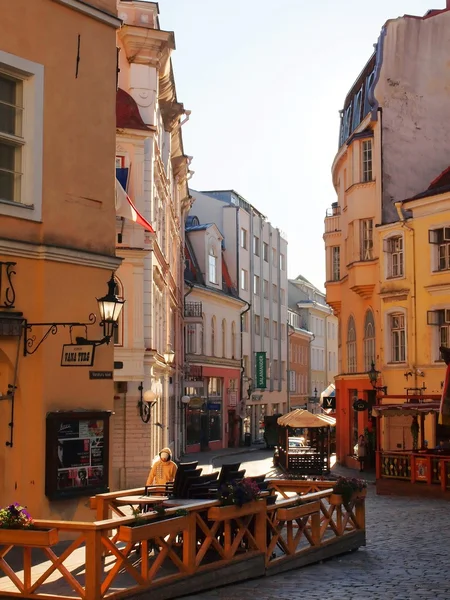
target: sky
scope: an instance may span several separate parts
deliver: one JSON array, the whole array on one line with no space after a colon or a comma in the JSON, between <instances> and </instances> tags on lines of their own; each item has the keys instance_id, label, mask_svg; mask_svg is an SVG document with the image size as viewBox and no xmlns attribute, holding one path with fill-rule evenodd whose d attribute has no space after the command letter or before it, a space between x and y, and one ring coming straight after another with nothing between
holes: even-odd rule
<instances>
[{"instance_id":1,"label":"sky","mask_svg":"<svg viewBox=\"0 0 450 600\"><path fill-rule=\"evenodd\" d=\"M325 288L325 258L323 238L323 222L326 210L337 199L331 180L331 166L338 149L339 111L342 107L347 93L370 57L383 25L388 20L405 14L422 15L430 8L445 8L445 0L379 0L369 3L358 0L241 0L159 0L161 29L175 31L176 51L172 54L178 99L193 114L183 128L184 153L193 157L191 168L195 173L189 184L196 190L234 189L266 216L270 222L286 234L288 242L288 274L291 279L301 273L321 290Z\"/></svg>"}]
</instances>

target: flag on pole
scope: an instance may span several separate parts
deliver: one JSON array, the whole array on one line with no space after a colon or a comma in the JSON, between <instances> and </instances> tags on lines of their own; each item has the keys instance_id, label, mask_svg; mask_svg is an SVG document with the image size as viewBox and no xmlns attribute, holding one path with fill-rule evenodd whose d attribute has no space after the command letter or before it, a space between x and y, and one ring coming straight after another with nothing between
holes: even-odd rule
<instances>
[{"instance_id":1,"label":"flag on pole","mask_svg":"<svg viewBox=\"0 0 450 600\"><path fill-rule=\"evenodd\" d=\"M116 197L115 201L116 215L132 221L139 224L147 231L154 233L154 230L150 223L141 215L126 192L117 178L116 179Z\"/></svg>"}]
</instances>

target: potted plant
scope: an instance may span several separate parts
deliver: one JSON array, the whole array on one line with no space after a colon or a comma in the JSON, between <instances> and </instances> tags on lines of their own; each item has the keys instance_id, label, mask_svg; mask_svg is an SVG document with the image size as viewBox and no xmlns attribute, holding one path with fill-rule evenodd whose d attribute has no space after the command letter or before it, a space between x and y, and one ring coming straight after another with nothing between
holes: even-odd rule
<instances>
[{"instance_id":1,"label":"potted plant","mask_svg":"<svg viewBox=\"0 0 450 600\"><path fill-rule=\"evenodd\" d=\"M153 506L153 510L146 513L141 513L139 509L132 509L134 521L125 525L120 525L117 536L118 541L131 542L137 542L179 531L183 529L187 526L187 521L188 511L180 509L167 515L165 507L161 504Z\"/></svg>"},{"instance_id":2,"label":"potted plant","mask_svg":"<svg viewBox=\"0 0 450 600\"><path fill-rule=\"evenodd\" d=\"M54 545L58 542L58 531L55 529L44 529L37 527L26 508L17 503L15 503L0 509L0 545L10 545L36 547L42 547Z\"/></svg>"},{"instance_id":3,"label":"potted plant","mask_svg":"<svg viewBox=\"0 0 450 600\"><path fill-rule=\"evenodd\" d=\"M237 517L254 512L255 506L255 502L260 499L261 491L257 483L250 478L245 478L238 482L232 482L225 484L219 489L218 498L221 506L215 507L211 507L208 512L209 519L220 519Z\"/></svg>"},{"instance_id":4,"label":"potted plant","mask_svg":"<svg viewBox=\"0 0 450 600\"><path fill-rule=\"evenodd\" d=\"M367 492L367 485L366 481L357 478L339 477L333 487L333 493L330 497L330 504L344 504L346 507L354 498L361 498L365 496Z\"/></svg>"}]
</instances>

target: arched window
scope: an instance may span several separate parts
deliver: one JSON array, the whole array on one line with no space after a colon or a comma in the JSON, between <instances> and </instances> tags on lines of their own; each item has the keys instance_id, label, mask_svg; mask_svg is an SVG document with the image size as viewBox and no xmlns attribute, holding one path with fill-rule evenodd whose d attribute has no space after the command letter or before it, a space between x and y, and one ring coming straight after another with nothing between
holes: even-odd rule
<instances>
[{"instance_id":1,"label":"arched window","mask_svg":"<svg viewBox=\"0 0 450 600\"><path fill-rule=\"evenodd\" d=\"M224 318L222 321L222 357L225 358L226 356L226 345L227 347L226 340L226 321Z\"/></svg>"},{"instance_id":2,"label":"arched window","mask_svg":"<svg viewBox=\"0 0 450 600\"><path fill-rule=\"evenodd\" d=\"M235 360L236 354L236 324L233 320L231 327L231 358Z\"/></svg>"},{"instance_id":3,"label":"arched window","mask_svg":"<svg viewBox=\"0 0 450 600\"><path fill-rule=\"evenodd\" d=\"M355 324L353 316L350 316L348 321L347 336L347 373L353 373L357 372L356 342L356 333Z\"/></svg>"},{"instance_id":4,"label":"arched window","mask_svg":"<svg viewBox=\"0 0 450 600\"><path fill-rule=\"evenodd\" d=\"M370 370L372 362L376 363L375 362L375 326L373 314L372 310L368 309L366 313L365 319L364 330L364 368L366 372Z\"/></svg>"},{"instance_id":5,"label":"arched window","mask_svg":"<svg viewBox=\"0 0 450 600\"><path fill-rule=\"evenodd\" d=\"M216 322L215 317L212 317L211 322L211 356L215 356L215 330Z\"/></svg>"}]
</instances>

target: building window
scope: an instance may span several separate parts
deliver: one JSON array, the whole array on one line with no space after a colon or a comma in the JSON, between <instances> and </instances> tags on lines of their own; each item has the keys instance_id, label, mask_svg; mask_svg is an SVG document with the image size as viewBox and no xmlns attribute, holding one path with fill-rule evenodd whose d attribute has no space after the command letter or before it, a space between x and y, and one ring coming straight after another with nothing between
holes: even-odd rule
<instances>
[{"instance_id":1,"label":"building window","mask_svg":"<svg viewBox=\"0 0 450 600\"><path fill-rule=\"evenodd\" d=\"M271 364L269 358L266 358L266 380L271 378Z\"/></svg>"},{"instance_id":2,"label":"building window","mask_svg":"<svg viewBox=\"0 0 450 600\"><path fill-rule=\"evenodd\" d=\"M186 333L186 351L188 354L192 354L196 353L196 324L188 324L185 329Z\"/></svg>"},{"instance_id":3,"label":"building window","mask_svg":"<svg viewBox=\"0 0 450 600\"><path fill-rule=\"evenodd\" d=\"M282 289L280 291L280 301L282 305L284 305L286 304L285 297L285 291L286 290Z\"/></svg>"},{"instance_id":4,"label":"building window","mask_svg":"<svg viewBox=\"0 0 450 600\"><path fill-rule=\"evenodd\" d=\"M234 321L233 320L231 327L231 358L234 359L236 358L236 325Z\"/></svg>"},{"instance_id":5,"label":"building window","mask_svg":"<svg viewBox=\"0 0 450 600\"><path fill-rule=\"evenodd\" d=\"M281 326L281 339L284 340L286 339L286 327L283 323Z\"/></svg>"},{"instance_id":6,"label":"building window","mask_svg":"<svg viewBox=\"0 0 450 600\"><path fill-rule=\"evenodd\" d=\"M403 242L403 236L395 236L384 240L385 252L387 253L388 263L387 278L393 278L402 277L404 274Z\"/></svg>"},{"instance_id":7,"label":"building window","mask_svg":"<svg viewBox=\"0 0 450 600\"><path fill-rule=\"evenodd\" d=\"M339 281L340 279L340 248L339 246L335 246L331 248L332 260L332 281Z\"/></svg>"},{"instance_id":8,"label":"building window","mask_svg":"<svg viewBox=\"0 0 450 600\"><path fill-rule=\"evenodd\" d=\"M278 266L277 259L277 252L276 248L272 248L272 263L274 267L276 267Z\"/></svg>"},{"instance_id":9,"label":"building window","mask_svg":"<svg viewBox=\"0 0 450 600\"><path fill-rule=\"evenodd\" d=\"M0 199L12 202L21 202L22 154L22 148L25 142L22 136L23 106L23 87L21 81L0 72Z\"/></svg>"},{"instance_id":10,"label":"building window","mask_svg":"<svg viewBox=\"0 0 450 600\"><path fill-rule=\"evenodd\" d=\"M217 284L217 259L216 252L214 248L210 248L209 259L209 279L210 283L215 284Z\"/></svg>"},{"instance_id":11,"label":"building window","mask_svg":"<svg viewBox=\"0 0 450 600\"><path fill-rule=\"evenodd\" d=\"M248 290L248 271L244 269L241 269L241 289L244 290Z\"/></svg>"},{"instance_id":12,"label":"building window","mask_svg":"<svg viewBox=\"0 0 450 600\"><path fill-rule=\"evenodd\" d=\"M365 219L361 221L361 260L364 261L373 259L373 219Z\"/></svg>"},{"instance_id":13,"label":"building window","mask_svg":"<svg viewBox=\"0 0 450 600\"><path fill-rule=\"evenodd\" d=\"M242 324L243 332L248 332L249 330L249 313L247 312L243 314L242 315Z\"/></svg>"},{"instance_id":14,"label":"building window","mask_svg":"<svg viewBox=\"0 0 450 600\"><path fill-rule=\"evenodd\" d=\"M261 295L260 294L260 278L258 275L254 275L254 294L257 296Z\"/></svg>"},{"instance_id":15,"label":"building window","mask_svg":"<svg viewBox=\"0 0 450 600\"><path fill-rule=\"evenodd\" d=\"M268 318L264 318L264 337L269 337L269 320Z\"/></svg>"},{"instance_id":16,"label":"building window","mask_svg":"<svg viewBox=\"0 0 450 600\"><path fill-rule=\"evenodd\" d=\"M263 294L265 299L268 299L269 297L269 284L268 280L263 279Z\"/></svg>"},{"instance_id":17,"label":"building window","mask_svg":"<svg viewBox=\"0 0 450 600\"><path fill-rule=\"evenodd\" d=\"M274 303L278 303L278 288L276 284L272 284L272 300Z\"/></svg>"},{"instance_id":18,"label":"building window","mask_svg":"<svg viewBox=\"0 0 450 600\"><path fill-rule=\"evenodd\" d=\"M281 379L284 380L286 379L286 363L287 362L283 361L281 363Z\"/></svg>"},{"instance_id":19,"label":"building window","mask_svg":"<svg viewBox=\"0 0 450 600\"><path fill-rule=\"evenodd\" d=\"M405 316L401 313L396 314L389 315L390 323L391 347L391 362L406 362L406 345L405 322Z\"/></svg>"},{"instance_id":20,"label":"building window","mask_svg":"<svg viewBox=\"0 0 450 600\"><path fill-rule=\"evenodd\" d=\"M260 335L260 329L261 319L259 315L255 315L255 322L254 320L255 326L255 335Z\"/></svg>"},{"instance_id":21,"label":"building window","mask_svg":"<svg viewBox=\"0 0 450 600\"><path fill-rule=\"evenodd\" d=\"M434 357L438 362L443 360L440 350L440 346L449 347L450 345L450 309L440 309L440 310L427 311L427 324L437 326L438 330L438 334L435 338L436 342L434 342L435 346Z\"/></svg>"},{"instance_id":22,"label":"building window","mask_svg":"<svg viewBox=\"0 0 450 600\"><path fill-rule=\"evenodd\" d=\"M263 260L266 262L270 261L269 260L268 256L269 252L269 247L267 243L263 242Z\"/></svg>"},{"instance_id":23,"label":"building window","mask_svg":"<svg viewBox=\"0 0 450 600\"><path fill-rule=\"evenodd\" d=\"M372 181L372 140L366 140L362 142L362 182L368 182Z\"/></svg>"},{"instance_id":24,"label":"building window","mask_svg":"<svg viewBox=\"0 0 450 600\"><path fill-rule=\"evenodd\" d=\"M227 354L226 341L226 321L224 318L222 321L222 357L225 358Z\"/></svg>"},{"instance_id":25,"label":"building window","mask_svg":"<svg viewBox=\"0 0 450 600\"><path fill-rule=\"evenodd\" d=\"M437 271L450 270L450 227L443 227L443 228L431 230L429 232L429 243L437 245Z\"/></svg>"},{"instance_id":26,"label":"building window","mask_svg":"<svg viewBox=\"0 0 450 600\"><path fill-rule=\"evenodd\" d=\"M285 256L284 254L280 254L280 268L281 270L285 270L286 268L286 263Z\"/></svg>"},{"instance_id":27,"label":"building window","mask_svg":"<svg viewBox=\"0 0 450 600\"><path fill-rule=\"evenodd\" d=\"M241 247L245 249L247 249L247 230L243 228L241 228L241 235L240 239Z\"/></svg>"},{"instance_id":28,"label":"building window","mask_svg":"<svg viewBox=\"0 0 450 600\"><path fill-rule=\"evenodd\" d=\"M355 324L353 316L350 316L348 321L347 338L347 369L348 373L353 373L357 372L357 367L356 344L356 333Z\"/></svg>"},{"instance_id":29,"label":"building window","mask_svg":"<svg viewBox=\"0 0 450 600\"><path fill-rule=\"evenodd\" d=\"M375 327L373 313L371 310L367 310L365 318L364 333L364 369L366 372L370 370L372 362L376 363L375 362Z\"/></svg>"},{"instance_id":30,"label":"building window","mask_svg":"<svg viewBox=\"0 0 450 600\"><path fill-rule=\"evenodd\" d=\"M274 379L277 380L279 379L279 361L276 359L274 359L273 362L274 373L273 376Z\"/></svg>"},{"instance_id":31,"label":"building window","mask_svg":"<svg viewBox=\"0 0 450 600\"><path fill-rule=\"evenodd\" d=\"M208 383L208 397L222 397L222 379L220 378L214 377L210 377Z\"/></svg>"},{"instance_id":32,"label":"building window","mask_svg":"<svg viewBox=\"0 0 450 600\"><path fill-rule=\"evenodd\" d=\"M249 375L249 359L248 355L243 355L242 359L243 375L248 377Z\"/></svg>"},{"instance_id":33,"label":"building window","mask_svg":"<svg viewBox=\"0 0 450 600\"><path fill-rule=\"evenodd\" d=\"M215 356L216 331L215 333L216 322L215 318L214 316L211 320L211 356Z\"/></svg>"},{"instance_id":34,"label":"building window","mask_svg":"<svg viewBox=\"0 0 450 600\"><path fill-rule=\"evenodd\" d=\"M259 257L260 255L260 241L259 237L255 236L253 238L253 251L254 255Z\"/></svg>"},{"instance_id":35,"label":"building window","mask_svg":"<svg viewBox=\"0 0 450 600\"><path fill-rule=\"evenodd\" d=\"M272 323L273 329L273 339L278 339L278 323L277 321L273 321Z\"/></svg>"}]
</instances>

